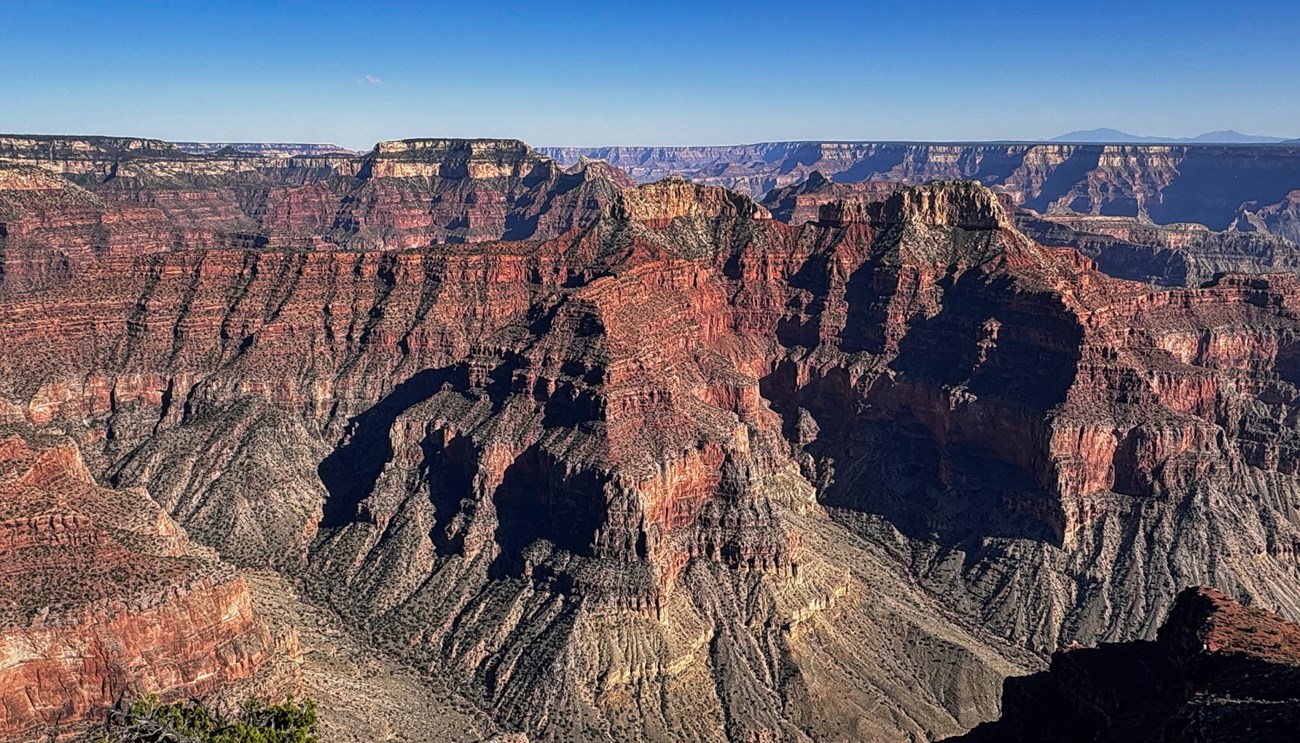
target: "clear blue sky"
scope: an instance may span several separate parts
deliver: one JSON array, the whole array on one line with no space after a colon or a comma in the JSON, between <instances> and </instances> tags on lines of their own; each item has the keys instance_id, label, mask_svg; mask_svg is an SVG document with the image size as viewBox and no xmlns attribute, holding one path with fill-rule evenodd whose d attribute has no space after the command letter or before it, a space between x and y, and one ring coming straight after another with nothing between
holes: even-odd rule
<instances>
[{"instance_id":1,"label":"clear blue sky","mask_svg":"<svg viewBox=\"0 0 1300 743\"><path fill-rule=\"evenodd\" d=\"M238 3L0 0L0 132L124 134L207 141L328 141L362 149L381 139L417 136L517 137L537 145L712 144L794 139L1035 139L1104 125L1142 134L1186 136L1217 129L1300 137L1300 11L1295 0L1031 2L916 0L693 2L457 2Z\"/></svg>"}]
</instances>

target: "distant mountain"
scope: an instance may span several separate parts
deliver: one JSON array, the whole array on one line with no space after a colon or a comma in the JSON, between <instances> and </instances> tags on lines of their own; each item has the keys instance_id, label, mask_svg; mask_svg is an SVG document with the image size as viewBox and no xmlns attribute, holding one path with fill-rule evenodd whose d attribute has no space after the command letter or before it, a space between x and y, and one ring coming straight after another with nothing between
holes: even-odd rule
<instances>
[{"instance_id":1,"label":"distant mountain","mask_svg":"<svg viewBox=\"0 0 1300 743\"><path fill-rule=\"evenodd\" d=\"M1106 128L1076 131L1053 138L1047 141L1070 143L1159 144L1273 144L1288 141L1282 137L1243 134L1232 130L1215 131L1188 138L1133 135L1119 130Z\"/></svg>"},{"instance_id":2,"label":"distant mountain","mask_svg":"<svg viewBox=\"0 0 1300 743\"><path fill-rule=\"evenodd\" d=\"M1243 134L1232 130L1223 130L1204 134L1186 140L1195 143L1236 144L1265 144L1280 143L1286 141L1285 137Z\"/></svg>"},{"instance_id":3,"label":"distant mountain","mask_svg":"<svg viewBox=\"0 0 1300 743\"><path fill-rule=\"evenodd\" d=\"M1169 141L1166 139L1134 135L1114 129L1104 128L1077 131L1055 137L1047 141L1070 143L1159 143Z\"/></svg>"}]
</instances>

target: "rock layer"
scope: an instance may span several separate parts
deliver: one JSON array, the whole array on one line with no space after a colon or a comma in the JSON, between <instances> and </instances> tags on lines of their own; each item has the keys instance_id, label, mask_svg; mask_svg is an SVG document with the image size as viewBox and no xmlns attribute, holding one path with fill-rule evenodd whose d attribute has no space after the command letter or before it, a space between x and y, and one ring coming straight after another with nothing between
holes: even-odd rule
<instances>
[{"instance_id":1,"label":"rock layer","mask_svg":"<svg viewBox=\"0 0 1300 743\"><path fill-rule=\"evenodd\" d=\"M225 150L201 154L185 152L166 142L112 138L44 138L0 137L0 288L22 290L69 279L74 274L123 254L131 256L174 249L291 247L313 249L401 249L435 244L549 238L589 224L602 214L626 179L609 167L578 165L569 172L517 141L414 140L381 143L364 155L337 153L293 156Z\"/></svg>"},{"instance_id":2,"label":"rock layer","mask_svg":"<svg viewBox=\"0 0 1300 743\"><path fill-rule=\"evenodd\" d=\"M1042 245L1074 249L1096 262L1098 269L1111 276L1169 286L1198 286L1223 273L1297 272L1300 267L1300 247L1283 232L1275 233L1238 222L1225 231L1215 231L1193 222L1160 226L1140 217L1102 216L1064 212L1042 214L1023 208L1013 210L1017 228ZM763 200L777 219L795 224L813 221L840 222L863 218L860 214L872 204L883 203L890 194L906 186L896 182L836 183L815 170L806 181L771 191ZM1009 206L1015 203L1008 194L999 195Z\"/></svg>"},{"instance_id":3,"label":"rock layer","mask_svg":"<svg viewBox=\"0 0 1300 743\"><path fill-rule=\"evenodd\" d=\"M0 740L26 740L98 725L121 699L156 693L167 699L200 697L253 676L271 657L293 655L293 637L273 638L252 608L247 584L227 567L194 553L181 529L141 491L104 489L95 484L72 441L10 424L0 430L0 617Z\"/></svg>"},{"instance_id":4,"label":"rock layer","mask_svg":"<svg viewBox=\"0 0 1300 743\"><path fill-rule=\"evenodd\" d=\"M650 147L550 148L542 151L566 164L584 157L600 158L626 170L641 183L677 174L709 185L719 185L760 198L769 191L798 184L817 172L845 183L876 181L916 184L945 179L975 180L1009 196L1016 204L1042 213L1068 212L1097 215L1142 217L1160 224L1194 222L1222 231L1240 217L1294 240L1295 212L1288 194L1300 188L1300 148L1288 143L1275 146L1211 145L1117 145L1045 143L969 143L779 142L719 147Z\"/></svg>"}]
</instances>

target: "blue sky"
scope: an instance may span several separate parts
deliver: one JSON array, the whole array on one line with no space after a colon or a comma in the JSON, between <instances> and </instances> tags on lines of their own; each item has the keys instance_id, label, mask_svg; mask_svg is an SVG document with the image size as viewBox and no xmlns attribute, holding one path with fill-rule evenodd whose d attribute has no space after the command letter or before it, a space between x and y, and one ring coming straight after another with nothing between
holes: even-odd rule
<instances>
[{"instance_id":1,"label":"blue sky","mask_svg":"<svg viewBox=\"0 0 1300 743\"><path fill-rule=\"evenodd\" d=\"M1140 134L1186 136L1219 129L1300 137L1300 12L1294 1L965 2L898 0L747 2L377 2L319 3L77 2L0 0L0 132L123 134L206 141L327 141L362 149L381 139L418 136L517 137L536 145L713 144L795 139L892 139L925 140L1034 139L1105 125Z\"/></svg>"}]
</instances>

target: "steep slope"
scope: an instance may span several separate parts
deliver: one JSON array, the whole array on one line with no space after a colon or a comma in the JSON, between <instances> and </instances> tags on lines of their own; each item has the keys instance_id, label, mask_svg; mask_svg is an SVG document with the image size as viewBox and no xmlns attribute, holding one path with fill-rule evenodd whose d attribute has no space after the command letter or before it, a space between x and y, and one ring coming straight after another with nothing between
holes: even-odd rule
<instances>
[{"instance_id":1,"label":"steep slope","mask_svg":"<svg viewBox=\"0 0 1300 743\"><path fill-rule=\"evenodd\" d=\"M1003 717L953 741L1012 743L1018 741L1107 742L1176 741L1224 742L1292 739L1300 727L1300 626L1264 610L1243 606L1216 590L1192 587L1180 594L1156 641L1139 641L1085 649L1073 649L1055 654L1049 671L1006 681Z\"/></svg>"},{"instance_id":2,"label":"steep slope","mask_svg":"<svg viewBox=\"0 0 1300 743\"><path fill-rule=\"evenodd\" d=\"M1167 610L1156 597L1204 581L1298 614L1294 365L1300 291L1295 278L1228 276L1205 288L1162 290L1109 278L1072 250L1046 248L1024 237L998 195L974 183L942 183L824 205L816 222L788 225L745 196L679 179L622 189L616 172L590 162L581 171L538 182L540 201L559 205L573 176L602 196L574 201L561 233L528 241L457 241L421 226L419 248L384 230L389 210L316 246L304 237L336 230L305 220L301 240L264 242L254 250L183 243L143 255L111 250L70 282L35 281L0 298L0 391L30 423L64 427L111 483L142 486L194 535L240 565L276 567L412 664L441 675L502 725L547 740L928 739L959 733L996 714L999 680L1036 667L1063 644L1152 636ZM400 144L369 157L374 189L510 183L536 157L507 143Z\"/></svg>"},{"instance_id":3,"label":"steep slope","mask_svg":"<svg viewBox=\"0 0 1300 743\"><path fill-rule=\"evenodd\" d=\"M1072 251L1044 249L1016 234L992 193L972 186L941 186L904 192L886 202L842 210L841 229L856 229L862 219L896 237L898 248L856 264L829 262L806 279L805 310L788 327L786 344L812 350L778 365L762 390L803 446L820 499L868 539L898 546L924 585L1001 634L1044 652L1075 640L1123 639L1154 632L1162 610L1155 597L1190 583L1210 583L1258 597L1297 615L1294 563L1296 481L1290 464L1295 438L1289 415L1297 395L1288 371L1295 334L1295 277L1228 277L1199 289L1154 291L1140 285L1106 279ZM925 220L891 217L910 202Z\"/></svg>"}]
</instances>

